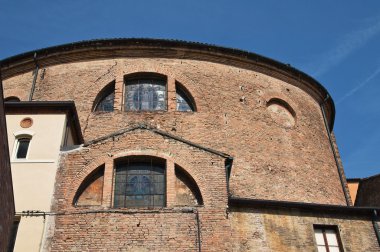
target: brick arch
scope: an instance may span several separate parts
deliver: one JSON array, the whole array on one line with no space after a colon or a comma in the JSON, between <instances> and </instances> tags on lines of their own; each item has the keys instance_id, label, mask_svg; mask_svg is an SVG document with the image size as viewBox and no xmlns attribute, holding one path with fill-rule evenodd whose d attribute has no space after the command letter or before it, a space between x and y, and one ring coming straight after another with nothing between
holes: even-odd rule
<instances>
[{"instance_id":1,"label":"brick arch","mask_svg":"<svg viewBox=\"0 0 380 252\"><path fill-rule=\"evenodd\" d=\"M148 73L155 73L175 78L175 73L169 68L165 66L158 64L150 62L148 63L150 64L143 64L145 65L139 64L130 64L125 68L120 71L120 73L124 76L130 75L132 74L143 73L147 72Z\"/></svg>"},{"instance_id":2,"label":"brick arch","mask_svg":"<svg viewBox=\"0 0 380 252\"><path fill-rule=\"evenodd\" d=\"M200 194L204 202L202 203L208 203L204 200L209 197L205 197L204 193L208 192L205 190L206 186L202 181L200 174L199 174L188 166L186 162L180 158L174 157L172 155L161 152L154 150L133 150L127 151L119 152L113 155L111 154L96 159L75 175L69 187L70 189L67 195L71 202L75 199L77 192L82 184L86 179L89 176L97 169L101 166L111 162L114 163L117 159L130 156L149 156L158 157L174 163L179 166L185 171L187 172L189 176L193 179L200 192Z\"/></svg>"},{"instance_id":3,"label":"brick arch","mask_svg":"<svg viewBox=\"0 0 380 252\"><path fill-rule=\"evenodd\" d=\"M203 184L200 174L199 174L195 171L193 169L189 168L188 162L187 162L179 157L174 157L170 153L168 154L154 150L132 150L130 151L120 152L114 155L113 157L113 161L120 158L124 157L133 156L150 156L157 157L170 161L179 166L193 179L200 192L203 202L205 199L204 195L207 191L205 190L206 186L204 182Z\"/></svg>"},{"instance_id":4,"label":"brick arch","mask_svg":"<svg viewBox=\"0 0 380 252\"><path fill-rule=\"evenodd\" d=\"M98 158L93 161L83 169L78 172L73 178L69 186L68 198L73 202L77 192L81 185L86 179L89 175L90 175L97 169L101 166L106 164L108 162L112 161L112 157L107 156L103 156L103 157Z\"/></svg>"},{"instance_id":5,"label":"brick arch","mask_svg":"<svg viewBox=\"0 0 380 252\"><path fill-rule=\"evenodd\" d=\"M200 102L197 102L198 98L203 96L193 88L194 85L194 81L182 73L176 72L178 71L173 70L168 67L157 64L152 63L152 64L148 66L146 65L138 65L128 66L128 68L121 71L123 78L126 76L142 73L152 73L166 76L168 79L171 78L175 80L175 82L179 82L187 90L194 100L196 105L196 111L199 111L201 106ZM192 83L193 85L189 85L186 83ZM201 99L198 100L201 101Z\"/></svg>"},{"instance_id":6,"label":"brick arch","mask_svg":"<svg viewBox=\"0 0 380 252\"><path fill-rule=\"evenodd\" d=\"M284 93L276 92L266 92L261 96L264 98L265 102L266 103L270 102L272 100L282 100L288 104L294 111L297 116L297 117L301 115L302 112L296 102L293 101L290 97L283 94ZM266 104L264 105L266 106Z\"/></svg>"}]
</instances>

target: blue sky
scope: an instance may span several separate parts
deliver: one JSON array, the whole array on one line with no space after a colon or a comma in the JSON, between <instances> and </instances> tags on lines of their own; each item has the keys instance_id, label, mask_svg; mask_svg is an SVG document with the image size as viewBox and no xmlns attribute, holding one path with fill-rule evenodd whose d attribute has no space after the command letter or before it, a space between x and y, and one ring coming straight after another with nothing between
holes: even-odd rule
<instances>
[{"instance_id":1,"label":"blue sky","mask_svg":"<svg viewBox=\"0 0 380 252\"><path fill-rule=\"evenodd\" d=\"M181 1L161 0L141 1L59 0L54 1L22 0L0 0L0 59L31 50L66 43L89 39L127 37L140 37L178 39L208 43L251 51L292 65L317 79L326 87L335 101L337 113L334 131L336 135L347 177L365 177L380 173L380 132L379 128L380 118L380 1L325 1L297 0L277 1L271 0L251 1L203 0Z\"/></svg>"}]
</instances>

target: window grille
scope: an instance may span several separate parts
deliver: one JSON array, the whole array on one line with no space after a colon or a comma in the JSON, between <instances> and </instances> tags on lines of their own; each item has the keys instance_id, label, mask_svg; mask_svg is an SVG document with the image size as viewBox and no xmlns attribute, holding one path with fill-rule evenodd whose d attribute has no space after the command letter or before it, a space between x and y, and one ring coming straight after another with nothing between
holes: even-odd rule
<instances>
[{"instance_id":1,"label":"window grille","mask_svg":"<svg viewBox=\"0 0 380 252\"><path fill-rule=\"evenodd\" d=\"M189 98L182 89L177 86L176 89L176 99L177 105L176 107L177 111L181 111L188 112L194 111L194 106Z\"/></svg>"},{"instance_id":2,"label":"window grille","mask_svg":"<svg viewBox=\"0 0 380 252\"><path fill-rule=\"evenodd\" d=\"M114 109L114 100L115 94L113 89L111 92L112 93L107 94L97 105L95 111L112 112Z\"/></svg>"},{"instance_id":3,"label":"window grille","mask_svg":"<svg viewBox=\"0 0 380 252\"><path fill-rule=\"evenodd\" d=\"M149 111L166 110L166 81L161 79L147 79L135 79L126 81L125 104L125 111Z\"/></svg>"},{"instance_id":4,"label":"window grille","mask_svg":"<svg viewBox=\"0 0 380 252\"><path fill-rule=\"evenodd\" d=\"M164 161L149 157L136 157L130 158L116 164L115 172L114 195L114 207L146 207L150 208L157 207L164 207L165 205L166 186L165 177L165 163Z\"/></svg>"}]
</instances>

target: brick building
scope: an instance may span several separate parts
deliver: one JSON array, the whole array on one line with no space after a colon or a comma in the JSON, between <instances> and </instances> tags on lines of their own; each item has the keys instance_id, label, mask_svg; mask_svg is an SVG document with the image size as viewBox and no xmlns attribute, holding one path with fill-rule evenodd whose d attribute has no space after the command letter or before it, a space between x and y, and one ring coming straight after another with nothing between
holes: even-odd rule
<instances>
[{"instance_id":1,"label":"brick building","mask_svg":"<svg viewBox=\"0 0 380 252\"><path fill-rule=\"evenodd\" d=\"M0 73L0 138L1 136L0 142L1 146L0 147L0 207L0 251L7 251L8 247L13 245L12 234L12 227L15 226L17 227L17 222L14 226L14 216L15 211L14 202L12 182L11 172L11 168L9 160L8 145L6 125L4 109L3 102L3 93L1 77L1 70Z\"/></svg>"},{"instance_id":2,"label":"brick building","mask_svg":"<svg viewBox=\"0 0 380 252\"><path fill-rule=\"evenodd\" d=\"M113 39L81 42L38 50L2 60L2 68L5 97L22 101L55 102L75 101L84 143L74 148L60 148L50 210L28 213L30 218L50 218L45 224L40 246L41 250L56 251L379 251L378 207L353 207L333 131L335 111L333 101L324 87L311 77L289 66L253 53L203 44L178 41L143 39ZM33 138L28 149L33 148Z\"/></svg>"},{"instance_id":3,"label":"brick building","mask_svg":"<svg viewBox=\"0 0 380 252\"><path fill-rule=\"evenodd\" d=\"M378 174L373 176L365 178L353 178L347 179L348 184L352 200L355 206L360 206L375 207L380 208L380 193L376 193L380 191L380 174Z\"/></svg>"}]
</instances>

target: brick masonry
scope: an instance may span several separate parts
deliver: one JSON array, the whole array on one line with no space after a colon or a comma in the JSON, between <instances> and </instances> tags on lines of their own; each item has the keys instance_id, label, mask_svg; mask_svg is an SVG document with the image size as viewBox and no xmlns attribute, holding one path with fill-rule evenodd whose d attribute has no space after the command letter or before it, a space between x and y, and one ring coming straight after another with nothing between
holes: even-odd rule
<instances>
[{"instance_id":1,"label":"brick masonry","mask_svg":"<svg viewBox=\"0 0 380 252\"><path fill-rule=\"evenodd\" d=\"M231 224L234 236L238 240L234 244L233 251L313 251L317 251L314 235L314 225L329 225L339 227L339 233L344 251L348 252L361 251L371 252L379 251L379 245L370 219L361 217L349 216L341 214L311 213L298 210L284 209L271 210L265 209L250 209L238 208L232 210L231 217Z\"/></svg>"},{"instance_id":2,"label":"brick masonry","mask_svg":"<svg viewBox=\"0 0 380 252\"><path fill-rule=\"evenodd\" d=\"M245 60L225 56L200 54L191 59L191 49L176 50L171 48L151 49L127 48L133 57L121 57L125 52L118 48L107 58L103 56L86 60L89 53L81 55L81 50L53 55L45 61L57 62L53 64L40 64L33 101L56 101L71 100L75 102L86 144L75 150L62 152L56 182L52 211L56 215L48 217L44 249L50 251L198 251L236 251L313 251L315 242L312 230L312 224L330 224L339 226L346 251L360 251L361 244L370 251L377 251L371 220L315 212L305 213L299 211L247 209L228 206L228 197L342 205L347 205L321 111L320 100L316 98L318 91L300 78L292 78L281 70L267 67L258 63L252 69ZM155 209L113 209L113 190L114 164L120 158L135 155L148 155L166 159L166 207ZM158 73L167 77L167 111L151 112L123 112L124 79L133 74L142 72ZM90 206L74 206L74 199L83 181L99 167L104 165L103 185L94 189L101 192L101 200ZM23 100L28 99L34 72L27 70L18 74L13 68L7 72L4 87L6 96L17 96ZM208 148L230 155L234 158L228 192L224 157L183 141L158 134L150 130L140 128L93 142L91 140L142 124ZM196 206L179 204L179 191L189 193L194 189L178 183L174 170L175 165L181 167L193 180L203 199L203 205ZM97 95L108 85L115 83L114 112L92 112ZM176 112L175 87L176 81L184 86L193 97L197 108L196 112ZM347 187L343 170L343 186Z\"/></svg>"},{"instance_id":3,"label":"brick masonry","mask_svg":"<svg viewBox=\"0 0 380 252\"><path fill-rule=\"evenodd\" d=\"M1 74L0 77L0 141L0 207L0 251L7 251L7 246L11 236L11 231L14 218L14 214L15 210L14 206L13 189L12 184L11 169L9 161L9 156L7 135L6 126L5 116L3 102L3 93L2 89Z\"/></svg>"},{"instance_id":4,"label":"brick masonry","mask_svg":"<svg viewBox=\"0 0 380 252\"><path fill-rule=\"evenodd\" d=\"M150 124L194 142L228 153L235 158L231 179L231 192L234 196L295 201L338 204L346 204L339 179L335 162L330 148L319 105L313 98L301 89L269 76L255 72L226 65L192 60L156 59L119 59L92 61L59 65L46 68L43 79L38 78L33 100L75 100L85 139L89 140L141 122ZM92 113L93 102L99 91L108 84L116 80L116 96L121 96L120 86L124 75L136 72L157 72L169 76L169 80L174 79L183 84L193 96L198 109L197 113L182 113L171 110L166 112L138 113L120 111L121 107L120 100L116 99L115 113ZM279 98L287 102L295 111L296 123L292 128L282 127L275 122L267 109L266 104L271 98ZM32 72L4 80L5 92L10 95L7 90L18 89L29 90L33 79Z\"/></svg>"},{"instance_id":5,"label":"brick masonry","mask_svg":"<svg viewBox=\"0 0 380 252\"><path fill-rule=\"evenodd\" d=\"M380 194L378 193L380 189L380 175L376 175L368 178L365 178L360 181L357 193L355 205L357 206L376 207L380 207Z\"/></svg>"}]
</instances>

